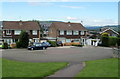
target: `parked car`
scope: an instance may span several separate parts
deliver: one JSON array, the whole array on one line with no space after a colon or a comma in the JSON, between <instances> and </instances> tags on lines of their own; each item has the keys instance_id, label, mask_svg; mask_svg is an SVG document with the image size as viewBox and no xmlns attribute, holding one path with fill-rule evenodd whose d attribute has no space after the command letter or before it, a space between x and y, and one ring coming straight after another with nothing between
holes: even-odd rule
<instances>
[{"instance_id":1,"label":"parked car","mask_svg":"<svg viewBox=\"0 0 120 79\"><path fill-rule=\"evenodd\" d=\"M52 45L48 42L42 42L42 44L45 44L49 47Z\"/></svg>"},{"instance_id":2,"label":"parked car","mask_svg":"<svg viewBox=\"0 0 120 79\"><path fill-rule=\"evenodd\" d=\"M59 46L63 46L62 41L57 41L57 45Z\"/></svg>"},{"instance_id":3,"label":"parked car","mask_svg":"<svg viewBox=\"0 0 120 79\"><path fill-rule=\"evenodd\" d=\"M48 46L46 44L40 43L33 43L33 45L29 46L28 45L28 50L37 50L42 49L43 50L47 49Z\"/></svg>"}]
</instances>

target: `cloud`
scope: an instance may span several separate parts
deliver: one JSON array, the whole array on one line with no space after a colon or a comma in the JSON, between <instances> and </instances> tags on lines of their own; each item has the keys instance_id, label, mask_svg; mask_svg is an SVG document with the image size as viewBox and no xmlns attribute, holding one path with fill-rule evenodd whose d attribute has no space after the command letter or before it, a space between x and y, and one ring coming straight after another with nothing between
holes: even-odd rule
<instances>
[{"instance_id":1,"label":"cloud","mask_svg":"<svg viewBox=\"0 0 120 79\"><path fill-rule=\"evenodd\" d=\"M79 18L73 17L68 16L66 19L69 20L75 20L73 21L78 20L79 20Z\"/></svg>"},{"instance_id":2,"label":"cloud","mask_svg":"<svg viewBox=\"0 0 120 79\"><path fill-rule=\"evenodd\" d=\"M112 19L84 19L83 22L84 25L90 25L95 26L99 26L112 25L117 25L118 23L118 22Z\"/></svg>"},{"instance_id":3,"label":"cloud","mask_svg":"<svg viewBox=\"0 0 120 79\"><path fill-rule=\"evenodd\" d=\"M119 2L119 0L0 0L0 2L27 2L25 1L30 2Z\"/></svg>"},{"instance_id":4,"label":"cloud","mask_svg":"<svg viewBox=\"0 0 120 79\"><path fill-rule=\"evenodd\" d=\"M76 9L82 9L86 7L75 6L71 6L61 5L61 7L69 8Z\"/></svg>"},{"instance_id":5,"label":"cloud","mask_svg":"<svg viewBox=\"0 0 120 79\"><path fill-rule=\"evenodd\" d=\"M45 2L28 2L29 5L36 6L49 6L53 5L53 3Z\"/></svg>"}]
</instances>

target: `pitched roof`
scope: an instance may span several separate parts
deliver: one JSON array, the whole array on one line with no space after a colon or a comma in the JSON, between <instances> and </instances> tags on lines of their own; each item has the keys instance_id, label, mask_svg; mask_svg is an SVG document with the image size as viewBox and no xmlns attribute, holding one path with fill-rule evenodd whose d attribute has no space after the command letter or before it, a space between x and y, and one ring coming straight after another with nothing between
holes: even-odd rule
<instances>
[{"instance_id":1,"label":"pitched roof","mask_svg":"<svg viewBox=\"0 0 120 79\"><path fill-rule=\"evenodd\" d=\"M52 25L55 26L57 29L62 30L88 30L80 23L75 23L65 22L67 23L63 22L56 22L52 23L51 27Z\"/></svg>"},{"instance_id":2,"label":"pitched roof","mask_svg":"<svg viewBox=\"0 0 120 79\"><path fill-rule=\"evenodd\" d=\"M3 21L3 29L10 29L23 30L39 30L40 29L38 23L33 21Z\"/></svg>"},{"instance_id":3,"label":"pitched roof","mask_svg":"<svg viewBox=\"0 0 120 79\"><path fill-rule=\"evenodd\" d=\"M99 33L101 34L109 30L113 31L114 33L119 34L118 32L110 28L106 29L103 31Z\"/></svg>"}]
</instances>

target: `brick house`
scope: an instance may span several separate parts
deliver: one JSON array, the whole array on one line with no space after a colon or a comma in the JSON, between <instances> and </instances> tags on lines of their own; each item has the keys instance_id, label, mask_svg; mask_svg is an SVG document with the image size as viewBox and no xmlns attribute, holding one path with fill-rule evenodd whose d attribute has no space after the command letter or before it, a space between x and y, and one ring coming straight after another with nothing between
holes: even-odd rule
<instances>
[{"instance_id":1,"label":"brick house","mask_svg":"<svg viewBox=\"0 0 120 79\"><path fill-rule=\"evenodd\" d=\"M53 22L49 28L49 34L48 32L49 36L49 39L56 39L58 41L62 41L62 43L68 43L75 42L79 42L84 44L85 42L85 40L87 36L87 30L81 23L77 23L65 22L67 23L63 22Z\"/></svg>"},{"instance_id":2,"label":"brick house","mask_svg":"<svg viewBox=\"0 0 120 79\"><path fill-rule=\"evenodd\" d=\"M40 36L40 29L38 23L33 21L3 21L2 25L3 27L3 32L2 37L5 43L6 41L8 44L12 44L18 41L19 37L20 34L22 30L26 30L24 31L28 32L29 36L29 41L32 42L39 42Z\"/></svg>"}]
</instances>

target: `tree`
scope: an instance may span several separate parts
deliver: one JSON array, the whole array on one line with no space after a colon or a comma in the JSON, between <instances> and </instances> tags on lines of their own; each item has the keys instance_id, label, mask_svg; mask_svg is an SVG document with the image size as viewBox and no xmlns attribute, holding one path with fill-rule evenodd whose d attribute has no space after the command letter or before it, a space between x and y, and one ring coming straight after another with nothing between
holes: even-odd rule
<instances>
[{"instance_id":1,"label":"tree","mask_svg":"<svg viewBox=\"0 0 120 79\"><path fill-rule=\"evenodd\" d=\"M19 42L17 42L17 47L20 48L27 48L27 47L29 43L29 36L27 32L26 31L22 31L19 38Z\"/></svg>"},{"instance_id":2,"label":"tree","mask_svg":"<svg viewBox=\"0 0 120 79\"><path fill-rule=\"evenodd\" d=\"M104 46L108 47L109 45L109 37L108 33L102 33L101 39L102 41L102 46Z\"/></svg>"},{"instance_id":3,"label":"tree","mask_svg":"<svg viewBox=\"0 0 120 79\"><path fill-rule=\"evenodd\" d=\"M118 49L120 45L120 31L118 32L119 34L117 37L118 37L117 41Z\"/></svg>"}]
</instances>

